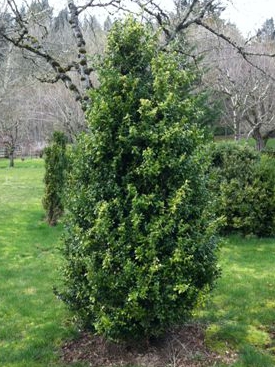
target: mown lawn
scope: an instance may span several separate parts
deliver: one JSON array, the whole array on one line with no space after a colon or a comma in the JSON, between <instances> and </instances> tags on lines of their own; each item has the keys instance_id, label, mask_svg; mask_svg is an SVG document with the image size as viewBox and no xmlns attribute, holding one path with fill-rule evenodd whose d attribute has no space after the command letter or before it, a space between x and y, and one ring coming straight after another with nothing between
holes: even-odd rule
<instances>
[{"instance_id":1,"label":"mown lawn","mask_svg":"<svg viewBox=\"0 0 275 367\"><path fill-rule=\"evenodd\" d=\"M220 262L222 270L222 275L213 294L204 311L200 312L200 316L208 325L206 339L209 346L222 353L226 353L231 350L236 350L239 354L238 362L233 366L244 367L275 367L275 361L275 262L275 239L246 239L239 237L229 237L222 246L220 256Z\"/></svg>"},{"instance_id":2,"label":"mown lawn","mask_svg":"<svg viewBox=\"0 0 275 367\"><path fill-rule=\"evenodd\" d=\"M241 144L247 144L251 147L254 148L256 147L256 143L255 139L251 138L247 139L245 138L241 138L240 140ZM214 140L217 141L234 141L234 137L233 135L229 135L227 136L215 136ZM269 138L267 142L266 148L269 149L274 150L275 148L275 138Z\"/></svg>"},{"instance_id":3,"label":"mown lawn","mask_svg":"<svg viewBox=\"0 0 275 367\"><path fill-rule=\"evenodd\" d=\"M57 352L61 341L72 335L72 331L65 322L69 317L62 303L55 298L52 289L57 277L57 270L60 262L59 245L58 241L61 231L61 227L49 228L43 219L43 211L42 207L44 164L43 160L37 160L15 161L15 168L8 168L8 161L1 159L0 164L0 316L0 367L7 367L15 366L20 367L59 366Z\"/></svg>"},{"instance_id":4,"label":"mown lawn","mask_svg":"<svg viewBox=\"0 0 275 367\"><path fill-rule=\"evenodd\" d=\"M49 228L43 219L44 214L42 207L44 164L42 160L15 161L15 168L9 169L7 160L0 160L0 312L0 367L62 367L58 353L63 341L74 336L75 332L71 326L70 315L63 304L54 297L52 287L56 284L61 257L59 252L61 227ZM195 320L207 324L206 341L208 346L224 354L235 350L238 354L238 359L233 367L275 367L275 361L275 243L275 239L243 239L239 237L231 237L223 243L220 253L220 260L222 275L212 296L204 309L198 312Z\"/></svg>"},{"instance_id":5,"label":"mown lawn","mask_svg":"<svg viewBox=\"0 0 275 367\"><path fill-rule=\"evenodd\" d=\"M242 138L242 143L244 144L248 143L248 145L254 148L256 147L256 142L253 138L249 138L248 140L244 138ZM269 149L270 149L274 150L275 146L275 139L273 138L269 138L267 142L266 148Z\"/></svg>"}]
</instances>

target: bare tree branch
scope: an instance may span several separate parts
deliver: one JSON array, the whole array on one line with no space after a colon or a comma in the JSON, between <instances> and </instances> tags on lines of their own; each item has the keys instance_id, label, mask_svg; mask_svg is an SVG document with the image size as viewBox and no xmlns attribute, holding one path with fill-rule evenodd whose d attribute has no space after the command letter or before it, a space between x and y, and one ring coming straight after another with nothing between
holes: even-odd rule
<instances>
[{"instance_id":1,"label":"bare tree branch","mask_svg":"<svg viewBox=\"0 0 275 367\"><path fill-rule=\"evenodd\" d=\"M211 27L205 22L204 22L200 19L199 19L195 21L196 24L201 26L203 27L213 34L226 42L234 48L243 58L246 62L254 68L259 71L264 75L267 76L274 81L275 81L275 77L268 73L261 67L259 66L254 62L249 59L249 56L259 56L260 54L255 53L251 52L247 52L242 46L240 46L234 41L228 37L224 34L215 30L215 29ZM274 57L271 55L266 55L272 57Z\"/></svg>"},{"instance_id":2,"label":"bare tree branch","mask_svg":"<svg viewBox=\"0 0 275 367\"><path fill-rule=\"evenodd\" d=\"M111 0L104 2L96 2L96 4L94 0L92 0L87 3L87 4L81 6L77 6L77 12L78 16L80 14L88 8L94 7L101 8L106 8L110 6L120 9L121 0Z\"/></svg>"},{"instance_id":3,"label":"bare tree branch","mask_svg":"<svg viewBox=\"0 0 275 367\"><path fill-rule=\"evenodd\" d=\"M78 15L79 13L75 4L73 0L69 0L68 5L70 13L70 23L77 41L78 54L79 64L78 62L79 67L78 69L82 83L84 84L84 90L88 90L93 87L92 83L89 76L90 74L90 70L88 69L86 53L87 52L85 47L86 43L84 39L82 31L79 24L79 20Z\"/></svg>"}]
</instances>

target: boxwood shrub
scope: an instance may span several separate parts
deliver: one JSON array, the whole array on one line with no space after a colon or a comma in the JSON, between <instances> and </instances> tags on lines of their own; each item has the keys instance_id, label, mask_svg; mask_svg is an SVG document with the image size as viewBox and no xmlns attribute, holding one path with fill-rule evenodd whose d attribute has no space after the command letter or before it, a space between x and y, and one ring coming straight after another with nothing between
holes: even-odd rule
<instances>
[{"instance_id":1,"label":"boxwood shrub","mask_svg":"<svg viewBox=\"0 0 275 367\"><path fill-rule=\"evenodd\" d=\"M269 236L274 235L275 231L274 225L275 211L275 163L274 158L265 154L260 154L248 146L230 142L214 143L206 149L211 161L210 172L210 187L215 199L215 210L218 216L224 217L224 221L223 232L230 233L237 231L245 235Z\"/></svg>"},{"instance_id":2,"label":"boxwood shrub","mask_svg":"<svg viewBox=\"0 0 275 367\"><path fill-rule=\"evenodd\" d=\"M109 36L107 53L99 77L101 87L91 92L92 104L87 115L89 131L81 136L73 152L67 197L68 214L64 254L66 261L64 268L64 289L59 294L75 313L84 326L110 339L148 338L162 334L170 327L181 324L186 320L203 297L212 287L218 274L216 251L217 247L216 224L210 209L208 192L206 186L206 163L200 148L205 139L203 130L199 127L207 109L199 95L191 92L196 79L178 54L158 51L156 38L151 35L151 30L131 18L122 23L117 22Z\"/></svg>"}]
</instances>

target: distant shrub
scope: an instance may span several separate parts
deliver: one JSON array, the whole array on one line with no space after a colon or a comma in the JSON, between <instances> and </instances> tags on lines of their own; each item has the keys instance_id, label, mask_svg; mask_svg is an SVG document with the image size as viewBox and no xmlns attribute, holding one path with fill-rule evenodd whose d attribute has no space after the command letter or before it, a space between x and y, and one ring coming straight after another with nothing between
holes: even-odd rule
<instances>
[{"instance_id":1,"label":"distant shrub","mask_svg":"<svg viewBox=\"0 0 275 367\"><path fill-rule=\"evenodd\" d=\"M275 158L275 151L274 147L264 147L266 148L262 150L261 153L270 157L271 157Z\"/></svg>"},{"instance_id":2,"label":"distant shrub","mask_svg":"<svg viewBox=\"0 0 275 367\"><path fill-rule=\"evenodd\" d=\"M275 200L274 192L275 178L274 159L266 155L262 155L246 145L245 146L234 143L217 143L208 148L208 153L211 159L210 180L210 188L216 197L215 206L217 214L225 218L225 223L223 229L227 234L233 231L239 231L245 235L253 234L259 236L269 236L274 234Z\"/></svg>"},{"instance_id":3,"label":"distant shrub","mask_svg":"<svg viewBox=\"0 0 275 367\"><path fill-rule=\"evenodd\" d=\"M215 125L214 124L213 129L214 136L219 136L225 138L227 137L234 136L234 129L230 127L226 127L217 125Z\"/></svg>"},{"instance_id":4,"label":"distant shrub","mask_svg":"<svg viewBox=\"0 0 275 367\"><path fill-rule=\"evenodd\" d=\"M270 157L265 155L261 155L261 159L255 166L253 174L252 190L253 194L253 200L251 204L251 225L254 230L254 233L259 236L270 236L275 234L275 161L274 157Z\"/></svg>"},{"instance_id":5,"label":"distant shrub","mask_svg":"<svg viewBox=\"0 0 275 367\"><path fill-rule=\"evenodd\" d=\"M46 219L48 223L52 226L56 225L58 220L63 213L64 208L63 203L63 195L65 175L65 171L67 163L66 152L66 144L67 140L65 135L61 132L54 132L52 141L51 145L44 149L43 153L45 158L45 174L44 178L45 186L45 191L44 196L42 202L44 208L46 212Z\"/></svg>"}]
</instances>

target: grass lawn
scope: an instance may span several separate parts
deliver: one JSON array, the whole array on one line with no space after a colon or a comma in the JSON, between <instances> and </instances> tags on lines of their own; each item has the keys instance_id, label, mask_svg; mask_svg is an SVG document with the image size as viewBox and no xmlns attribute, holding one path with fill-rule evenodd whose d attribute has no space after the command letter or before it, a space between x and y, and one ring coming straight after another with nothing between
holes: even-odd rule
<instances>
[{"instance_id":1,"label":"grass lawn","mask_svg":"<svg viewBox=\"0 0 275 367\"><path fill-rule=\"evenodd\" d=\"M241 144L247 144L251 147L254 148L256 147L256 143L255 139L251 138L247 139L245 138L241 138L240 140ZM228 136L215 136L214 140L217 141L234 141L234 136L232 135ZM274 150L275 148L275 138L269 138L267 142L266 148Z\"/></svg>"},{"instance_id":2,"label":"grass lawn","mask_svg":"<svg viewBox=\"0 0 275 367\"><path fill-rule=\"evenodd\" d=\"M50 228L43 220L43 212L41 201L43 190L44 160L35 160L15 161L15 168L8 168L8 160L0 159L0 288L0 367L33 367L60 366L56 352L62 340L70 336L73 332L66 324L68 315L63 304L54 297L52 288L55 281L60 260L58 248L58 241L61 231L61 227Z\"/></svg>"},{"instance_id":3,"label":"grass lawn","mask_svg":"<svg viewBox=\"0 0 275 367\"><path fill-rule=\"evenodd\" d=\"M15 168L8 168L8 160L0 160L0 315L1 319L0 332L0 367L62 367L58 357L58 350L63 341L74 336L75 332L70 323L70 315L63 304L54 297L52 289L57 280L58 268L61 260L58 248L59 244L58 239L61 233L61 227L49 228L44 221L42 205L44 164L43 160L15 161ZM275 367L275 276L274 272L275 256L275 239L243 239L239 237L231 237L223 244L220 254L220 261L222 269L222 275L212 296L203 311L199 311L196 317L199 321L207 324L206 341L209 346L222 354L232 350L239 353L238 360L233 367Z\"/></svg>"},{"instance_id":4,"label":"grass lawn","mask_svg":"<svg viewBox=\"0 0 275 367\"><path fill-rule=\"evenodd\" d=\"M220 255L222 271L222 275L214 292L204 311L200 313L200 318L208 324L206 338L208 345L221 353L225 353L229 350L235 350L239 352L239 361L233 366L244 367L275 367L275 361L275 239L246 239L238 237L231 237L223 244Z\"/></svg>"},{"instance_id":5,"label":"grass lawn","mask_svg":"<svg viewBox=\"0 0 275 367\"><path fill-rule=\"evenodd\" d=\"M256 142L253 138L249 138L247 142L247 139L242 138L242 143L248 143L248 145L254 148L256 147ZM273 138L269 138L267 142L266 148L271 149L273 149L274 151L275 145L275 139Z\"/></svg>"}]
</instances>

